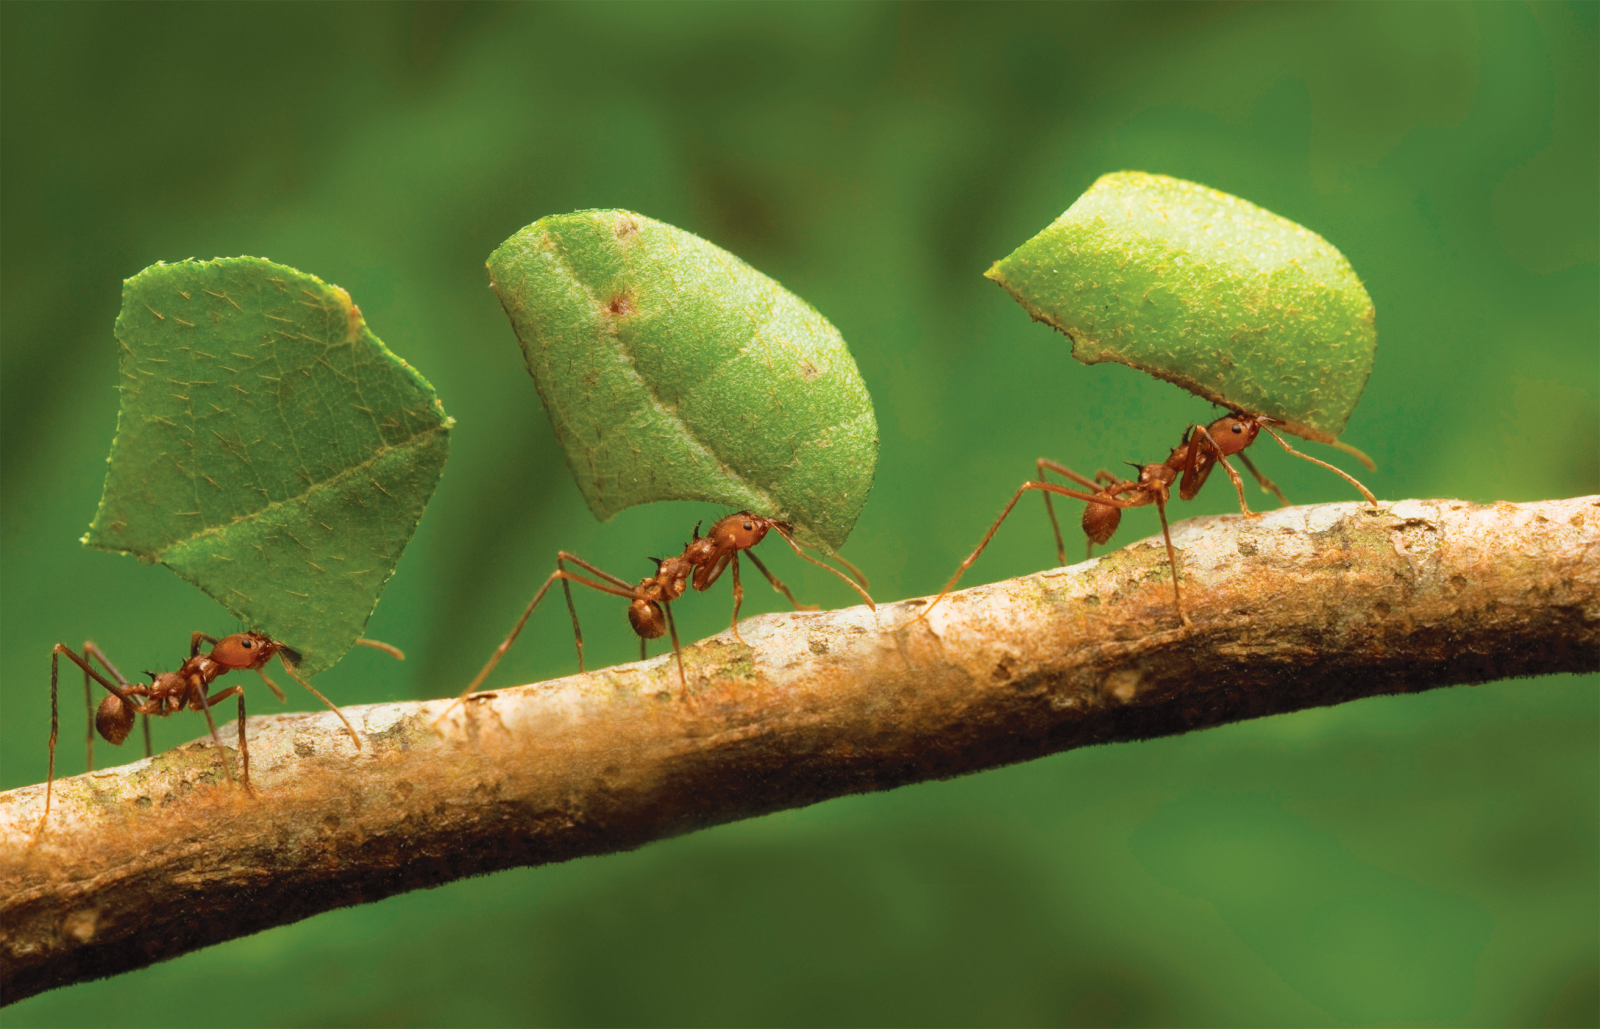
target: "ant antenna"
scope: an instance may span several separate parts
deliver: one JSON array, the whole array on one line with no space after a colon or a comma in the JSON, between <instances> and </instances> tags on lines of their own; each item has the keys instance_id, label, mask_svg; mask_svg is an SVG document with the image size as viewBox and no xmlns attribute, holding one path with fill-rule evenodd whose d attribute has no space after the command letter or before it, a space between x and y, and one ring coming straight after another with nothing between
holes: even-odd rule
<instances>
[{"instance_id":1,"label":"ant antenna","mask_svg":"<svg viewBox=\"0 0 1600 1029\"><path fill-rule=\"evenodd\" d=\"M396 660L405 660L405 655L403 651L392 645L378 641L359 637L354 643L384 652Z\"/></svg>"}]
</instances>

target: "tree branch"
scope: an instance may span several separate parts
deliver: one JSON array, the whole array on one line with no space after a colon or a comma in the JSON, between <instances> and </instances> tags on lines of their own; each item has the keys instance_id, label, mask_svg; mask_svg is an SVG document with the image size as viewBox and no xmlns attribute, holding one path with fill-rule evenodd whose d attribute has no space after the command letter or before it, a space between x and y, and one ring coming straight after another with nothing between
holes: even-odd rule
<instances>
[{"instance_id":1,"label":"tree branch","mask_svg":"<svg viewBox=\"0 0 1600 1029\"><path fill-rule=\"evenodd\" d=\"M487 871L616 851L700 828L851 793L958 775L1085 745L1148 738L1377 694L1600 667L1600 497L1522 504L1406 500L1372 514L1356 503L1286 508L1255 519L1210 516L1173 526L1193 630L1179 629L1159 536L1091 562L956 593L919 621L926 599L878 608L758 616L740 626L747 648L726 632L686 649L687 693L669 656L475 697L433 726L446 701L345 708L365 740L359 753L332 714L292 714L250 720L254 799L225 783L209 737L138 763L58 781L54 811L42 834L43 785L0 793L0 978L5 1004L57 986L124 971L323 911Z\"/></svg>"}]
</instances>

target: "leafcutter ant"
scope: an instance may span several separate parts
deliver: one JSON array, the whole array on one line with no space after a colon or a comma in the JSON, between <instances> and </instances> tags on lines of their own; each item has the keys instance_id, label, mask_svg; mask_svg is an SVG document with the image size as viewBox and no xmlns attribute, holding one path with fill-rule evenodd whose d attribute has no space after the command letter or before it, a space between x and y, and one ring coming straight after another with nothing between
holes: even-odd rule
<instances>
[{"instance_id":1,"label":"leafcutter ant","mask_svg":"<svg viewBox=\"0 0 1600 1029\"><path fill-rule=\"evenodd\" d=\"M271 658L278 657L285 671L337 714L358 748L362 741L340 709L299 675L295 667L300 656L285 644L258 632L243 632L219 639L199 631L192 634L190 655L176 672L152 673L149 685L129 682L93 642L84 643L82 657L60 642L53 647L51 665L51 723L46 803L40 829L48 818L52 798L55 750L58 734L58 660L63 654L84 671L85 698L89 721L86 741L88 770L94 770L93 743L96 730L112 745L120 745L132 729L135 715L144 715L145 756L151 756L148 716L164 717L187 708L203 712L230 784L234 780L210 709L232 695L238 698L238 739L243 787L250 794L244 689L239 683L207 696L211 683L230 671L255 670L281 703L287 697L264 671ZM362 638L356 642L379 649L402 661L405 655L396 647ZM111 692L96 709L92 700L91 679ZM110 675L112 682L93 667L90 660L97 660ZM201 643L213 644L210 653L200 653Z\"/></svg>"},{"instance_id":2,"label":"leafcutter ant","mask_svg":"<svg viewBox=\"0 0 1600 1029\"><path fill-rule=\"evenodd\" d=\"M923 617L953 590L962 575L976 560L1024 492L1035 489L1043 494L1055 534L1058 560L1065 565L1065 549L1050 498L1052 493L1087 501L1081 524L1090 547L1107 542L1118 529L1122 509L1156 504L1173 579L1175 605L1182 625L1192 624L1183 607L1177 566L1165 511L1172 484L1178 482L1179 499L1190 500L1200 491L1213 468L1220 463L1237 489L1241 512L1247 517L1259 517L1248 509L1241 477L1226 459L1236 454L1265 490L1274 493L1284 505L1289 502L1276 485L1259 472L1243 452L1265 430L1289 453L1333 471L1354 485L1374 508L1378 501L1361 483L1337 467L1295 450L1270 426L1285 424L1272 418L1235 411L1217 419L1208 426L1192 426L1165 461L1139 466L1136 479L1120 479L1103 469L1091 480L1047 458L1037 461L1039 480L1022 484L973 552L963 561L937 598L918 617ZM1046 471L1053 471L1094 492L1085 492L1044 480ZM1367 456L1349 445L1334 444L1357 457L1370 469L1375 467Z\"/></svg>"},{"instance_id":3,"label":"leafcutter ant","mask_svg":"<svg viewBox=\"0 0 1600 1029\"><path fill-rule=\"evenodd\" d=\"M698 591L708 590L731 565L733 597L732 631L742 645L737 623L743 593L739 570L739 555L742 550L761 573L798 610L814 610L815 606L801 605L786 586L770 572L751 550L771 531L777 532L799 556L838 576L874 607L864 576L846 560L837 558L850 572L849 576L805 553L794 538L792 525L741 511L718 520L704 537L695 526L693 539L679 556L664 559L654 558L658 571L633 586L568 552L558 551L557 567L543 583L509 633L456 702L477 691L516 638L553 583L560 579L572 621L580 672L583 668L583 639L568 583L573 582L629 600L628 618L640 641L641 661L646 657L646 642L670 632L682 683L687 689L687 679L670 605L691 587ZM564 563L571 562L601 580L590 579L567 570Z\"/></svg>"}]
</instances>

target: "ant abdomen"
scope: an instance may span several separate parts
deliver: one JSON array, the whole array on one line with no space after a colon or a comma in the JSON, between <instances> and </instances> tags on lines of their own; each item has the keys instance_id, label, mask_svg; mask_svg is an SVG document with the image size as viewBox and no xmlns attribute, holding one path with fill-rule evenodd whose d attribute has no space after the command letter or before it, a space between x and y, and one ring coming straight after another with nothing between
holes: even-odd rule
<instances>
[{"instance_id":1,"label":"ant abdomen","mask_svg":"<svg viewBox=\"0 0 1600 1029\"><path fill-rule=\"evenodd\" d=\"M667 628L662 609L657 602L641 598L633 600L628 609L629 621L637 635L644 639L658 639L666 633Z\"/></svg>"},{"instance_id":2,"label":"ant abdomen","mask_svg":"<svg viewBox=\"0 0 1600 1029\"><path fill-rule=\"evenodd\" d=\"M1086 506L1081 523L1085 535L1096 545L1105 544L1115 533L1120 525L1121 509L1115 506L1090 501Z\"/></svg>"},{"instance_id":3,"label":"ant abdomen","mask_svg":"<svg viewBox=\"0 0 1600 1029\"><path fill-rule=\"evenodd\" d=\"M136 713L131 704L116 695L108 695L97 708L95 719L96 729L103 738L114 745L120 745L127 737L134 723Z\"/></svg>"}]
</instances>

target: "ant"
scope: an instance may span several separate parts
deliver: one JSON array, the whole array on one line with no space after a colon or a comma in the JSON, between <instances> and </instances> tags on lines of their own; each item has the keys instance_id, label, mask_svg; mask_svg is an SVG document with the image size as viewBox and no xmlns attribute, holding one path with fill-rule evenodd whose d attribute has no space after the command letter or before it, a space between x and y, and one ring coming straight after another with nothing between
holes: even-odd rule
<instances>
[{"instance_id":1,"label":"ant","mask_svg":"<svg viewBox=\"0 0 1600 1029\"><path fill-rule=\"evenodd\" d=\"M230 784L234 779L210 709L231 695L238 698L238 739L243 787L253 796L249 781L244 688L238 683L207 697L207 690L216 679L231 671L254 670L282 703L286 694L265 674L265 666L276 655L288 674L329 707L339 718L360 750L361 740L340 709L299 675L294 666L300 655L285 644L255 631L236 633L220 639L199 631L192 633L190 656L176 672L152 673L150 684L135 684L126 679L93 642L84 642L82 657L60 642L53 647L51 663L51 724L46 802L41 831L49 814L53 790L55 748L58 735L58 658L63 655L83 669L86 707L91 717L86 739L88 771L94 770L93 747L95 730L113 745L120 745L131 731L135 715L143 715L146 758L151 754L149 716L163 717L187 708L203 712ZM397 647L361 638L355 642L385 651L400 661L405 656ZM91 678L111 692L96 709L91 699ZM116 682L109 681L90 664L96 659ZM200 652L202 642L214 645L208 655Z\"/></svg>"},{"instance_id":2,"label":"ant","mask_svg":"<svg viewBox=\"0 0 1600 1029\"><path fill-rule=\"evenodd\" d=\"M634 586L565 551L558 551L557 567L544 582L504 640L457 700L457 704L476 691L514 641L554 581L560 580L572 620L580 673L583 669L583 639L568 583L573 582L629 600L628 618L640 641L641 661L646 657L646 642L670 632L683 686L687 690L687 677L669 603L683 596L689 587L704 592L731 566L733 597L732 632L746 646L736 624L743 597L738 558L742 550L761 573L798 610L816 610L816 606L799 604L787 586L774 576L751 550L771 531L777 532L800 557L829 571L847 583L875 610L864 575L846 560L834 555L851 574L847 575L805 553L793 537L793 525L744 511L721 518L704 537L697 521L692 539L681 555L665 559L653 558L658 570ZM603 580L598 582L567 570L564 563L569 561Z\"/></svg>"},{"instance_id":3,"label":"ant","mask_svg":"<svg viewBox=\"0 0 1600 1029\"><path fill-rule=\"evenodd\" d=\"M1360 482L1337 467L1295 450L1270 426L1285 425L1284 421L1234 410L1206 426L1192 425L1164 462L1139 465L1127 462L1138 470L1136 479L1120 479L1103 469L1091 480L1051 460L1040 458L1036 464L1039 480L1022 484L972 554L965 559L941 593L918 617L924 617L948 594L981 553L1025 491L1041 490L1054 529L1058 560L1065 565L1065 549L1050 498L1051 493L1088 501L1081 522L1092 555L1093 545L1106 543L1119 527L1122 509L1156 504L1170 565L1173 570L1174 603L1183 626L1193 625L1183 608L1176 561L1165 510L1173 483L1178 482L1180 499L1190 500L1200 491L1213 468L1220 462L1236 488L1242 513L1247 517L1260 517L1248 509L1242 479L1226 459L1236 454L1266 492L1271 492L1286 506L1289 502L1279 488L1255 468L1243 451L1265 430L1289 453L1333 471L1354 485L1375 509L1377 500ZM1049 469L1095 492L1087 493L1044 480ZM1362 461L1370 470L1376 466L1356 448L1334 443Z\"/></svg>"}]
</instances>

